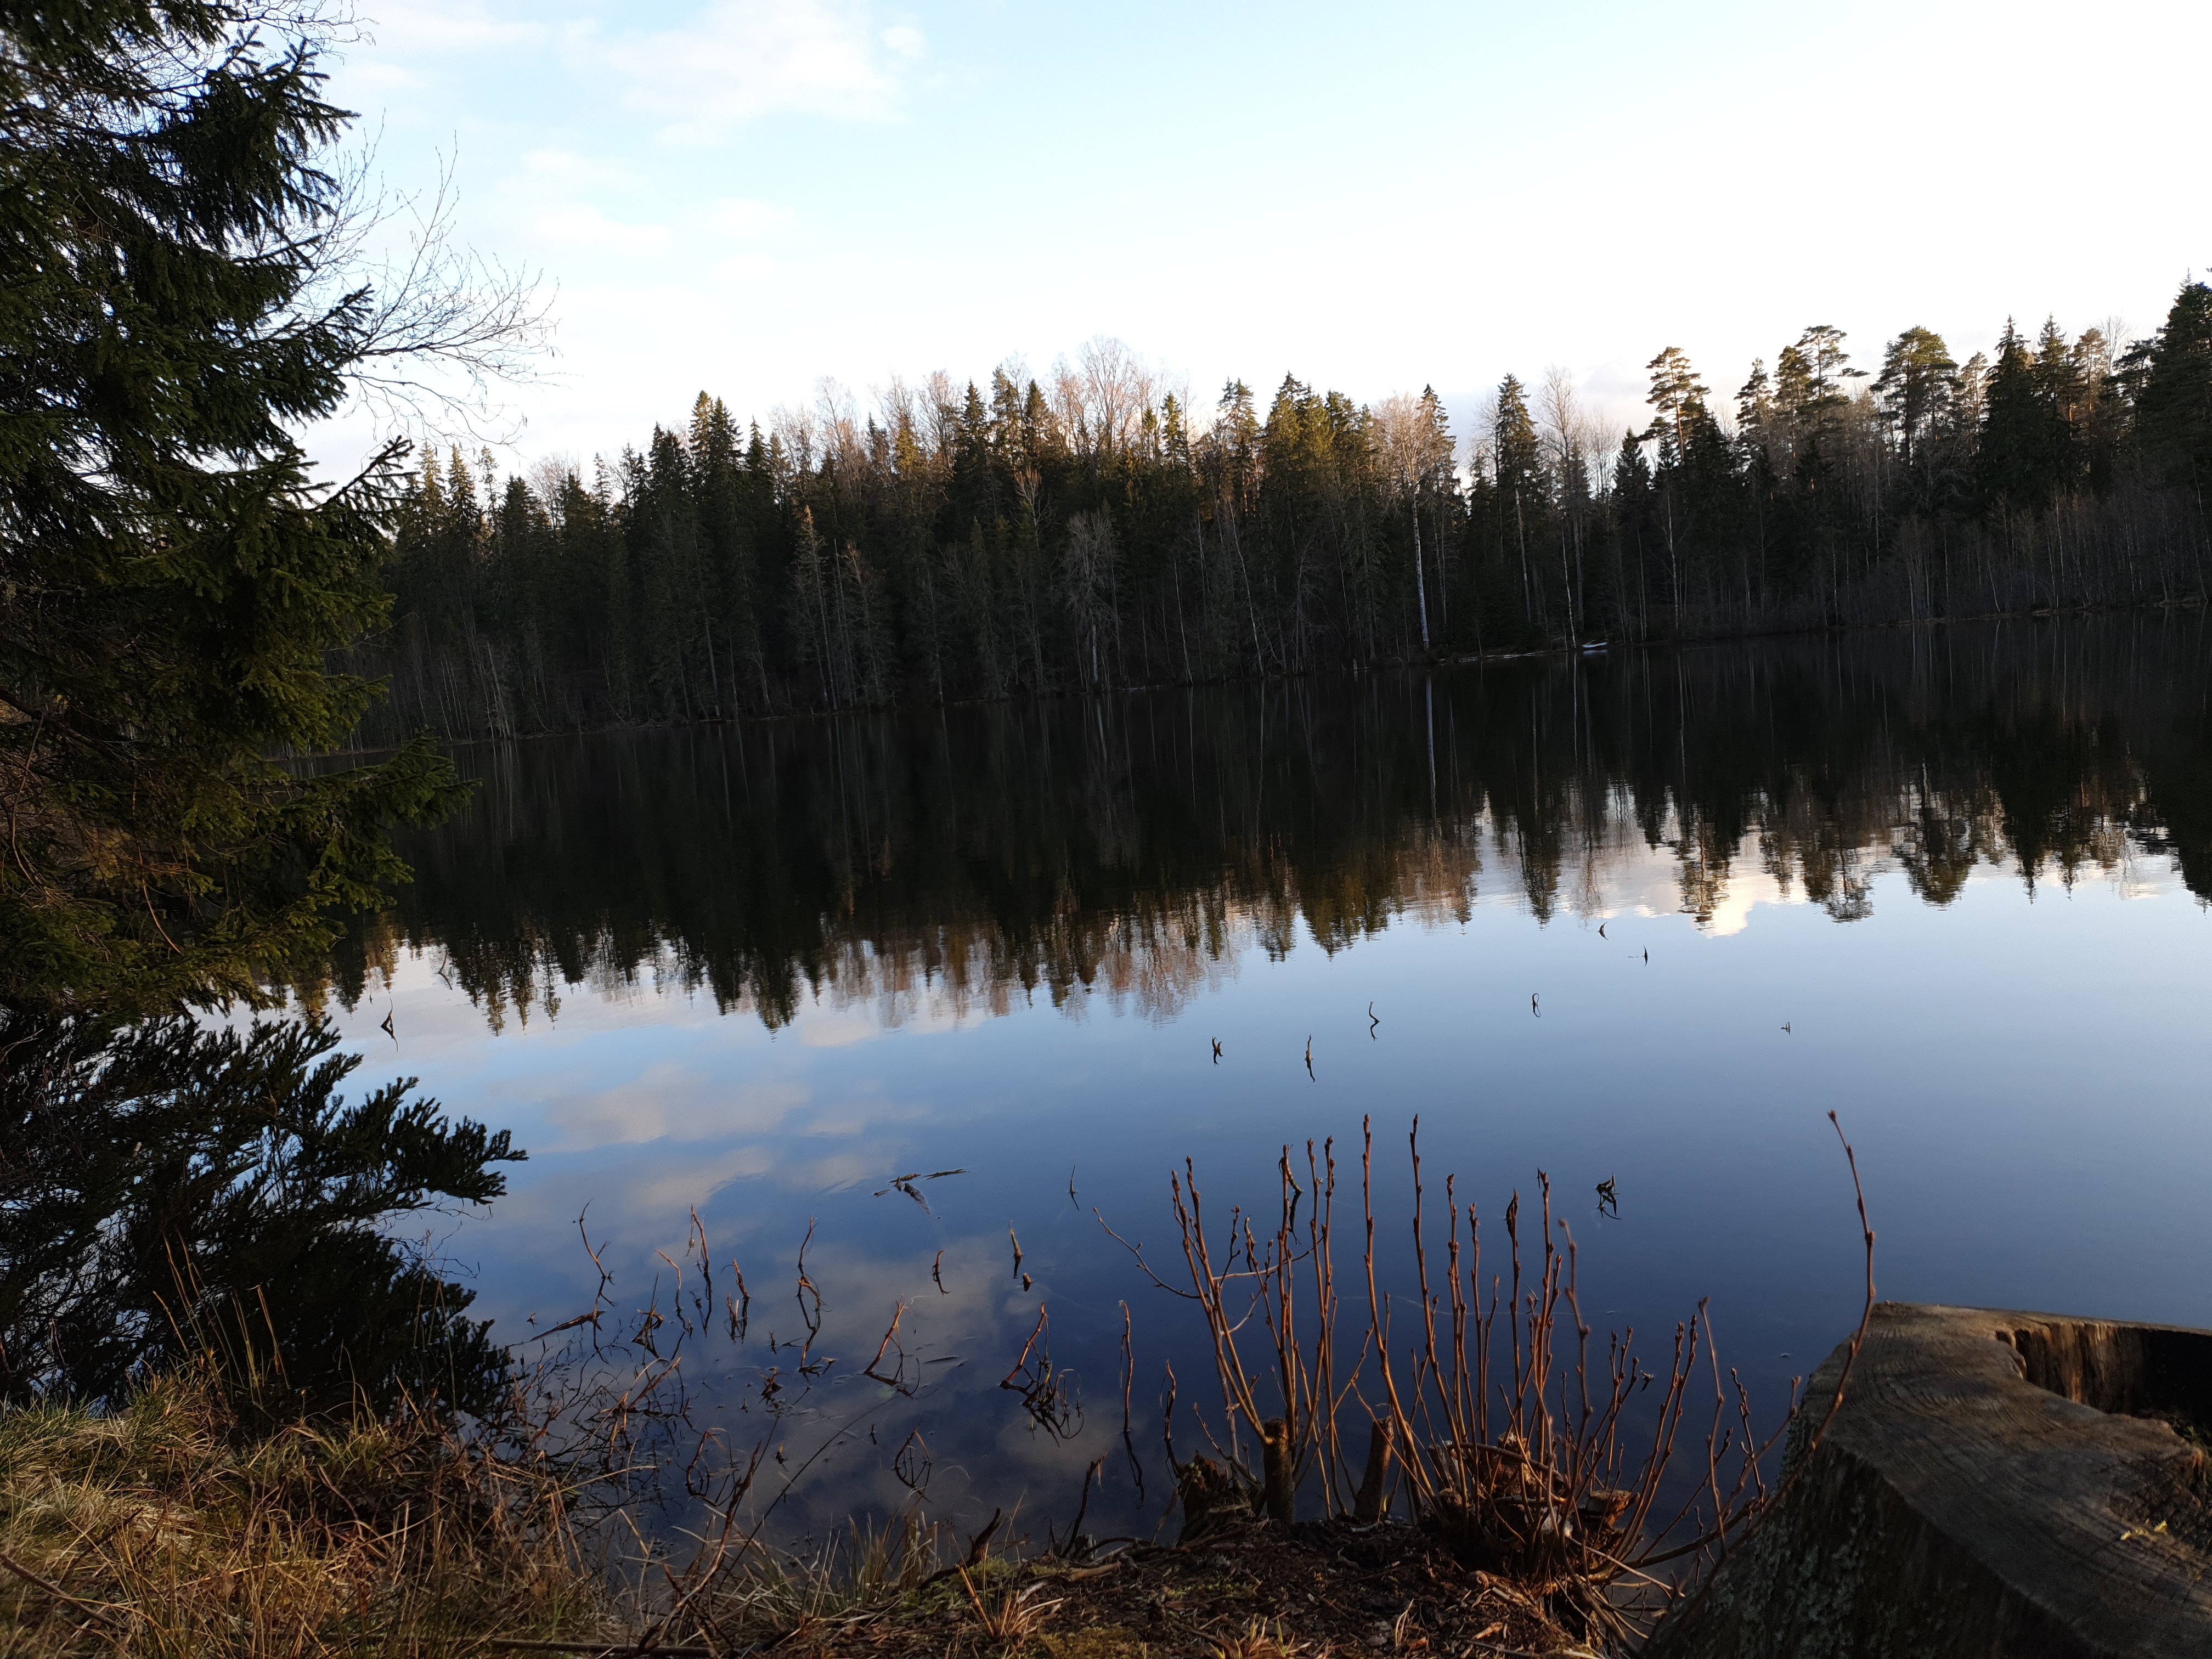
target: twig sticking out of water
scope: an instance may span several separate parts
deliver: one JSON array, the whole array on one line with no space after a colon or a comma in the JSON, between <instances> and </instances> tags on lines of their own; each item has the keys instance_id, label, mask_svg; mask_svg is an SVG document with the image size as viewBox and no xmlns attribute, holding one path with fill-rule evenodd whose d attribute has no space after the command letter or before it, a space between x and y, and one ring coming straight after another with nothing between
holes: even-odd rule
<instances>
[{"instance_id":1,"label":"twig sticking out of water","mask_svg":"<svg viewBox=\"0 0 2212 1659\"><path fill-rule=\"evenodd\" d=\"M875 1192L872 1196L880 1197L895 1189L904 1193L927 1211L930 1206L915 1183L925 1181L932 1181L967 1173L963 1169L953 1169L925 1174L919 1171L910 1172L891 1177L884 1188Z\"/></svg>"},{"instance_id":2,"label":"twig sticking out of water","mask_svg":"<svg viewBox=\"0 0 2212 1659\"><path fill-rule=\"evenodd\" d=\"M1078 1508L1064 1540L1054 1540L1049 1527L1047 1531L1052 1553L1066 1559L1071 1557L1081 1535L1081 1524L1087 1512L1088 1498L1095 1482L1103 1486L1103 1471L1106 1458L1103 1454L1087 1466L1079 1495Z\"/></svg>"},{"instance_id":3,"label":"twig sticking out of water","mask_svg":"<svg viewBox=\"0 0 2212 1659\"><path fill-rule=\"evenodd\" d=\"M1837 1112L1831 1110L1826 1114L1845 1154L1853 1183L1864 1249L1865 1284L1862 1319L1850 1339L1835 1389L1820 1424L1812 1432L1792 1471L1802 1468L1841 1408L1852 1368L1863 1347L1877 1297L1875 1273L1875 1234L1868 1218L1863 1189L1856 1166L1855 1151L1842 1131Z\"/></svg>"},{"instance_id":4,"label":"twig sticking out of water","mask_svg":"<svg viewBox=\"0 0 2212 1659\"><path fill-rule=\"evenodd\" d=\"M1128 1304L1125 1300L1121 1304L1124 1326L1121 1340L1122 1378L1122 1439L1140 1504L1144 1498L1145 1480L1143 1463L1134 1446L1132 1430L1132 1398L1133 1378L1133 1358L1132 1322Z\"/></svg>"},{"instance_id":5,"label":"twig sticking out of water","mask_svg":"<svg viewBox=\"0 0 2212 1659\"><path fill-rule=\"evenodd\" d=\"M814 1233L816 1223L813 1218L810 1218L809 1224L798 1254L796 1298L808 1334L801 1345L801 1370L805 1369L812 1344L820 1335L822 1302L819 1291L805 1270L805 1255Z\"/></svg>"},{"instance_id":6,"label":"twig sticking out of water","mask_svg":"<svg viewBox=\"0 0 2212 1659\"><path fill-rule=\"evenodd\" d=\"M1875 1236L1867 1215L1864 1195L1853 1148L1844 1135L1836 1112L1826 1114L1844 1151L1853 1184L1864 1248L1865 1277L1862 1319L1848 1344L1834 1389L1821 1419L1791 1459L1783 1480L1769 1492L1762 1482L1736 1517L1739 1545L1752 1528L1778 1510L1804 1470L1844 1403L1850 1374L1864 1342L1877 1297L1874 1269ZM1791 1379L1791 1409L1783 1423L1747 1462L1754 1471L1768 1450L1795 1426L1810 1401L1796 1399L1797 1378ZM1688 1552L1706 1540L1698 1539L1689 1547L1647 1556L1644 1565L1656 1565ZM1681 1617L1702 1601L1713 1581L1708 1577L1688 1599ZM1747 1401L1742 1406L1746 1445L1749 1444ZM1738 1382L1739 1399L1745 1398Z\"/></svg>"},{"instance_id":7,"label":"twig sticking out of water","mask_svg":"<svg viewBox=\"0 0 2212 1659\"><path fill-rule=\"evenodd\" d=\"M1041 1306L1038 1321L1015 1363L999 1386L1018 1394L1033 1424L1055 1440L1064 1440L1080 1431L1083 1414L1069 1385L1072 1371L1054 1371L1050 1356L1048 1311Z\"/></svg>"},{"instance_id":8,"label":"twig sticking out of water","mask_svg":"<svg viewBox=\"0 0 2212 1659\"><path fill-rule=\"evenodd\" d=\"M902 1297L896 1303L892 1318L874 1357L864 1370L864 1374L890 1387L900 1395L912 1396L919 1384L906 1380L907 1356L903 1345L897 1340L901 1322L908 1304ZM878 1369L886 1353L896 1347L897 1352L892 1370L888 1375Z\"/></svg>"},{"instance_id":9,"label":"twig sticking out of water","mask_svg":"<svg viewBox=\"0 0 2212 1659\"><path fill-rule=\"evenodd\" d=\"M911 1430L895 1456L891 1466L894 1475L906 1487L920 1495L924 1494L933 1464L919 1428Z\"/></svg>"},{"instance_id":10,"label":"twig sticking out of water","mask_svg":"<svg viewBox=\"0 0 2212 1659\"><path fill-rule=\"evenodd\" d=\"M734 1299L726 1296L725 1302L728 1321L728 1339L733 1342L744 1340L749 1322L750 1297L742 1272L733 1257L729 1265L737 1285L737 1294Z\"/></svg>"}]
</instances>

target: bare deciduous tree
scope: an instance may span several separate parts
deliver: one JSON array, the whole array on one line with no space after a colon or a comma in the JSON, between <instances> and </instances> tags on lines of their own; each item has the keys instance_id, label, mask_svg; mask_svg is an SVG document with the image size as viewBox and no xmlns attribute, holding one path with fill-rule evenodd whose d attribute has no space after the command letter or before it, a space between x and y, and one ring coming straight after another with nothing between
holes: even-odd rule
<instances>
[{"instance_id":1,"label":"bare deciduous tree","mask_svg":"<svg viewBox=\"0 0 2212 1659\"><path fill-rule=\"evenodd\" d=\"M1379 461L1395 492L1404 500L1413 526L1416 591L1423 651L1432 649L1427 599L1429 581L1424 558L1421 518L1424 503L1441 488L1449 488L1454 458L1452 444L1441 420L1441 408L1432 390L1419 395L1395 393L1375 405L1370 414Z\"/></svg>"},{"instance_id":2,"label":"bare deciduous tree","mask_svg":"<svg viewBox=\"0 0 2212 1659\"><path fill-rule=\"evenodd\" d=\"M301 314L333 317L349 311L353 355L346 371L356 406L387 433L420 430L438 440L509 441L522 421L495 399L495 388L542 385L552 349L552 296L537 273L481 253L458 240L458 155L441 155L435 183L425 192L393 192L375 176L376 147L372 142L337 172L333 211L314 236L314 274L297 299Z\"/></svg>"}]
</instances>

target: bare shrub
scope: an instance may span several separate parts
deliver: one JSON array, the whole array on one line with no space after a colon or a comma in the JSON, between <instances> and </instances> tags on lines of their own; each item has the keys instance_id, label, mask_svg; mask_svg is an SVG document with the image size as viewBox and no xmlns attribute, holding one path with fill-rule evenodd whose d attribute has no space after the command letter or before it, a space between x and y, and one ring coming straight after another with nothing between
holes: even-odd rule
<instances>
[{"instance_id":1,"label":"bare shrub","mask_svg":"<svg viewBox=\"0 0 2212 1659\"><path fill-rule=\"evenodd\" d=\"M1723 1374L1705 1304L1674 1328L1662 1369L1645 1363L1626 1328L1595 1345L1578 1300L1578 1247L1539 1170L1535 1216L1524 1220L1517 1190L1504 1212L1507 1261L1485 1282L1480 1214L1446 1176L1442 1218L1431 1212L1416 1121L1407 1143L1413 1177L1410 1254L1416 1297L1395 1297L1380 1288L1371 1121L1362 1124L1358 1273L1365 1314L1345 1310L1336 1253L1339 1168L1333 1141L1306 1144L1301 1183L1287 1145L1278 1160L1278 1206L1270 1219L1236 1207L1218 1230L1209 1222L1193 1163L1170 1179L1188 1288L1144 1267L1156 1285L1199 1305L1222 1393L1218 1425L1197 1419L1212 1455L1175 1460L1187 1536L1243 1514L1293 1521L1302 1493L1313 1492L1327 1516L1375 1522L1394 1496L1468 1567L1506 1577L1575 1632L1601 1641L1625 1642L1740 1536L1771 1500L1762 1463L1783 1431L1757 1437L1748 1395L1733 1370ZM1873 1239L1860 1194L1871 1311ZM1702 1478L1682 1472L1677 1459L1703 1451ZM1823 1431L1843 1398L1840 1384L1813 1437ZM1358 1462L1346 1435L1368 1429Z\"/></svg>"}]
</instances>

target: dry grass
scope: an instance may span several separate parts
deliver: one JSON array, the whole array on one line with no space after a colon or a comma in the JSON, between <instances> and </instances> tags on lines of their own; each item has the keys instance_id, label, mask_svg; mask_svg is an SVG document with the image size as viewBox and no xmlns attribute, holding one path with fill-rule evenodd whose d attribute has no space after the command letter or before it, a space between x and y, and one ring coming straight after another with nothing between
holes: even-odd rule
<instances>
[{"instance_id":1,"label":"dry grass","mask_svg":"<svg viewBox=\"0 0 2212 1659\"><path fill-rule=\"evenodd\" d=\"M1565 1655L1573 1652L1532 1601L1500 1579L1462 1572L1416 1528L1338 1522L1234 1526L1187 1547L1138 1545L1098 1558L994 1554L991 1530L968 1540L911 1517L884 1528L858 1528L805 1556L707 1551L684 1571L664 1555L624 1563L586 1547L608 1521L546 1474L503 1464L425 1426L371 1425L241 1438L204 1387L176 1380L152 1387L112 1417L52 1408L0 1415L0 1656L392 1655L415 1659L553 1650L588 1656L650 1650L667 1659L774 1650L818 1659L1137 1659L1170 1651L1231 1659L1328 1659L1337 1654Z\"/></svg>"},{"instance_id":2,"label":"dry grass","mask_svg":"<svg viewBox=\"0 0 2212 1659\"><path fill-rule=\"evenodd\" d=\"M1006 1584L996 1590L979 1589L975 1579L963 1565L956 1569L970 1602L981 1633L993 1642L1011 1647L1020 1645L1041 1630L1049 1615L1062 1605L1061 1601L1042 1597L1048 1584L1038 1579L1024 1585Z\"/></svg>"},{"instance_id":3,"label":"dry grass","mask_svg":"<svg viewBox=\"0 0 2212 1659\"><path fill-rule=\"evenodd\" d=\"M944 1564L948 1529L908 1517L892 1527L877 1528L857 1523L845 1534L805 1555L783 1555L756 1546L694 1599L690 1633L719 1650L787 1645L805 1649L822 1646L840 1634L895 1613L933 1612L951 1620L964 1606L962 1565ZM983 1587L995 1571L977 1550L970 1553L969 1583Z\"/></svg>"},{"instance_id":4,"label":"dry grass","mask_svg":"<svg viewBox=\"0 0 2212 1659\"><path fill-rule=\"evenodd\" d=\"M1283 1620L1250 1620L1243 1627L1208 1641L1211 1659L1302 1659L1306 1650L1304 1644L1285 1635Z\"/></svg>"},{"instance_id":5,"label":"dry grass","mask_svg":"<svg viewBox=\"0 0 2212 1659\"><path fill-rule=\"evenodd\" d=\"M1561 1632L1533 1599L1498 1576L1465 1571L1440 1540L1413 1527L1331 1520L1283 1524L1252 1518L1184 1546L1116 1541L1098 1553L993 1559L978 1567L922 1573L907 1590L850 1604L839 1614L781 1632L759 1626L741 1646L728 1626L715 1650L768 1650L817 1659L1374 1659L1379 1655L1437 1659L1514 1659L1515 1656L1595 1659L1591 1650Z\"/></svg>"},{"instance_id":6,"label":"dry grass","mask_svg":"<svg viewBox=\"0 0 2212 1659\"><path fill-rule=\"evenodd\" d=\"M681 1571L663 1547L635 1553L638 1534L617 1509L587 1502L544 1461L504 1457L420 1420L243 1431L216 1389L191 1377L156 1381L116 1413L40 1407L0 1413L0 1659L101 1654L268 1659L367 1651L406 1658L528 1650L570 1641L576 1654L635 1650L641 1641L664 1655L718 1653L774 1644L817 1649L850 1630L893 1617L977 1632L996 1650L1020 1645L1052 1609L978 1547L962 1565L944 1565L944 1529L916 1522L851 1532L804 1556L705 1543ZM603 1543L629 1539L629 1559Z\"/></svg>"},{"instance_id":7,"label":"dry grass","mask_svg":"<svg viewBox=\"0 0 2212 1659\"><path fill-rule=\"evenodd\" d=\"M558 1484L475 1454L427 1424L370 1424L240 1437L215 1391L188 1379L156 1382L112 1415L50 1407L0 1413L0 1655L289 1656L362 1650L397 1656L450 1654L465 1636L611 1634L615 1627L600 1577L578 1552Z\"/></svg>"}]
</instances>

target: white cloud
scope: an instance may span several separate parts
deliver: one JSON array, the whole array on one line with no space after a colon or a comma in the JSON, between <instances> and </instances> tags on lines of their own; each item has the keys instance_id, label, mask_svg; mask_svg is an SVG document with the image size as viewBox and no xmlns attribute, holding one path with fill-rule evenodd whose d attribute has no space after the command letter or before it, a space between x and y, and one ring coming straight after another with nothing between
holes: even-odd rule
<instances>
[{"instance_id":1,"label":"white cloud","mask_svg":"<svg viewBox=\"0 0 2212 1659\"><path fill-rule=\"evenodd\" d=\"M392 63L368 61L349 64L339 73L346 97L359 106L373 108L399 99L422 93L431 85L427 76L410 68Z\"/></svg>"},{"instance_id":2,"label":"white cloud","mask_svg":"<svg viewBox=\"0 0 2212 1659\"><path fill-rule=\"evenodd\" d=\"M800 1042L807 1048L837 1048L872 1041L885 1034L881 1023L865 1009L850 1009L834 1012L809 1012L796 1023Z\"/></svg>"},{"instance_id":3,"label":"white cloud","mask_svg":"<svg viewBox=\"0 0 2212 1659\"><path fill-rule=\"evenodd\" d=\"M1759 905L1798 906L1810 902L1802 885L1795 884L1785 891L1769 872L1751 864L1741 854L1756 854L1755 846L1739 848L1740 860L1732 871L1724 894L1701 931L1709 937L1727 937L1741 933L1748 926L1753 907Z\"/></svg>"},{"instance_id":4,"label":"white cloud","mask_svg":"<svg viewBox=\"0 0 2212 1659\"><path fill-rule=\"evenodd\" d=\"M593 203L565 203L545 209L532 216L532 228L548 242L622 252L658 252L666 251L673 240L672 230L664 225L625 223L611 218Z\"/></svg>"},{"instance_id":5,"label":"white cloud","mask_svg":"<svg viewBox=\"0 0 2212 1659\"><path fill-rule=\"evenodd\" d=\"M701 1071L669 1060L649 1066L632 1080L592 1094L550 1101L544 1110L546 1121L563 1131L560 1144L549 1150L574 1151L672 1137L685 1140L772 1132L809 1099L809 1091L797 1082L761 1083L732 1088Z\"/></svg>"},{"instance_id":6,"label":"white cloud","mask_svg":"<svg viewBox=\"0 0 2212 1659\"><path fill-rule=\"evenodd\" d=\"M867 120L890 119L900 107L901 85L883 58L885 51L902 60L918 57L926 45L919 31L901 26L875 35L864 5L850 0L714 0L684 27L583 45L595 66L620 78L623 106L658 120L662 137L684 143L708 142L744 120L774 112L802 112Z\"/></svg>"},{"instance_id":7,"label":"white cloud","mask_svg":"<svg viewBox=\"0 0 2212 1659\"><path fill-rule=\"evenodd\" d=\"M790 209L781 204L744 198L724 198L709 204L699 216L701 223L708 229L738 238L757 238L788 227L795 218Z\"/></svg>"},{"instance_id":8,"label":"white cloud","mask_svg":"<svg viewBox=\"0 0 2212 1659\"><path fill-rule=\"evenodd\" d=\"M526 151L521 161L526 173L534 178L543 178L567 186L635 185L634 177L626 170L559 147L541 147Z\"/></svg>"},{"instance_id":9,"label":"white cloud","mask_svg":"<svg viewBox=\"0 0 2212 1659\"><path fill-rule=\"evenodd\" d=\"M374 0L374 15L366 20L368 40L387 53L420 52L435 54L540 44L549 37L545 25L535 20L505 21L494 18L481 5L446 3L413 4L405 0Z\"/></svg>"}]
</instances>

